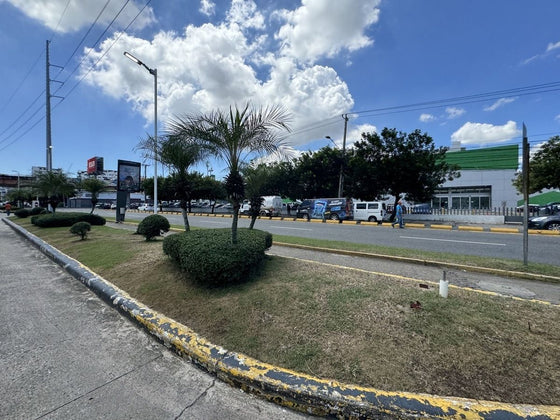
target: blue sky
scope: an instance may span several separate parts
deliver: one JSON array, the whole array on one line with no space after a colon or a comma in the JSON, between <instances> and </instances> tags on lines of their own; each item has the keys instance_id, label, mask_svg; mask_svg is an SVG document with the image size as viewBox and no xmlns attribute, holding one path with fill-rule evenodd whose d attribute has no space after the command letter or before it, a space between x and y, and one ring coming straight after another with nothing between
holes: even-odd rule
<instances>
[{"instance_id":1,"label":"blue sky","mask_svg":"<svg viewBox=\"0 0 560 420\"><path fill-rule=\"evenodd\" d=\"M158 127L163 132L169 119L179 115L205 113L235 104L282 105L292 114L291 129L284 142L297 153L329 145L328 135L340 146L344 127L343 113L348 115L347 147L364 133L388 127L408 132L418 129L429 134L438 146L451 146L452 140L469 149L521 142L522 123L526 124L532 148L560 132L560 31L557 20L560 13L559 1L483 0L458 1L422 0L282 0L242 1L180 0L168 1L128 0L0 0L0 171L5 174L29 174L32 166L46 166L45 79L45 42L50 39L50 56L51 68L51 83L51 98L53 166L71 174L86 169L87 158L103 156L106 169L116 169L118 159L144 161L134 146L153 131L153 76L122 55L127 50L158 72ZM197 169L206 174L209 167L219 179L225 175L222 162L210 161ZM147 176L153 175L153 166L147 166Z\"/></svg>"}]
</instances>

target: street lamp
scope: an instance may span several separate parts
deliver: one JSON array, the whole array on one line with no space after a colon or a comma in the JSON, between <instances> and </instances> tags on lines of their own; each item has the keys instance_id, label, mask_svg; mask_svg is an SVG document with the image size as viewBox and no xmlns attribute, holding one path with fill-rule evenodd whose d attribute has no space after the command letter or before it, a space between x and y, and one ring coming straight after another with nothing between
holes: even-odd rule
<instances>
[{"instance_id":1,"label":"street lamp","mask_svg":"<svg viewBox=\"0 0 560 420\"><path fill-rule=\"evenodd\" d=\"M124 54L125 56L137 64L144 67L150 74L154 76L154 214L158 214L158 205L157 182L157 120L157 69L151 69L145 64L141 61L129 53L125 51Z\"/></svg>"},{"instance_id":2,"label":"street lamp","mask_svg":"<svg viewBox=\"0 0 560 420\"><path fill-rule=\"evenodd\" d=\"M344 136L344 139L342 151L342 157L340 169L339 174L338 195L338 197L342 197L343 185L343 172L344 168L345 152L345 148L346 136ZM338 148L336 144L332 139L330 136L325 136L326 139L330 140L333 144L335 148Z\"/></svg>"}]
</instances>

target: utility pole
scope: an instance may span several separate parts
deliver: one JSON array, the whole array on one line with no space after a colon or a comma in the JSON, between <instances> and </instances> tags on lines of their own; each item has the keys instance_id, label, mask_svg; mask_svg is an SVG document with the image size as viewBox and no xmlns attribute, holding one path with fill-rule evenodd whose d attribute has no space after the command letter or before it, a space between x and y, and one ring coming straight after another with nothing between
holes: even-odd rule
<instances>
[{"instance_id":1,"label":"utility pole","mask_svg":"<svg viewBox=\"0 0 560 420\"><path fill-rule=\"evenodd\" d=\"M50 73L49 50L49 42L47 39L46 44L46 166L47 172L52 172L52 153L51 130L51 111L50 100L51 96L50 91Z\"/></svg>"},{"instance_id":2,"label":"utility pole","mask_svg":"<svg viewBox=\"0 0 560 420\"><path fill-rule=\"evenodd\" d=\"M342 117L344 120L344 131L343 135L342 156L342 160L340 169L339 180L338 197L343 197L344 170L345 163L346 159L346 155L345 151L346 145L347 127L348 119L348 114L343 114Z\"/></svg>"},{"instance_id":3,"label":"utility pole","mask_svg":"<svg viewBox=\"0 0 560 420\"><path fill-rule=\"evenodd\" d=\"M527 128L523 122L523 149L522 153L523 157L522 165L523 185L524 206L523 219L523 264L527 267L528 261L528 224L529 202L529 147L527 133Z\"/></svg>"},{"instance_id":4,"label":"utility pole","mask_svg":"<svg viewBox=\"0 0 560 420\"><path fill-rule=\"evenodd\" d=\"M50 100L52 96L50 92L50 85L51 81L50 76L50 67L53 66L50 62L49 55L49 45L50 41L47 40L46 43L46 166L47 172L52 172L52 151L51 128L51 105ZM60 68L60 66L54 66ZM59 96L55 97L63 98Z\"/></svg>"}]
</instances>

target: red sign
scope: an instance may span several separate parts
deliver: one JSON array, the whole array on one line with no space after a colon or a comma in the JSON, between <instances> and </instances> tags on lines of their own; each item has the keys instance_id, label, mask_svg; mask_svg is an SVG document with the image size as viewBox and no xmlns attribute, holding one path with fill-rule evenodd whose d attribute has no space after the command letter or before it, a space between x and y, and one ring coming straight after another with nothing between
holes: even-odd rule
<instances>
[{"instance_id":1,"label":"red sign","mask_svg":"<svg viewBox=\"0 0 560 420\"><path fill-rule=\"evenodd\" d=\"M87 173L89 174L96 173L97 171L97 157L92 158L88 159L87 164Z\"/></svg>"}]
</instances>

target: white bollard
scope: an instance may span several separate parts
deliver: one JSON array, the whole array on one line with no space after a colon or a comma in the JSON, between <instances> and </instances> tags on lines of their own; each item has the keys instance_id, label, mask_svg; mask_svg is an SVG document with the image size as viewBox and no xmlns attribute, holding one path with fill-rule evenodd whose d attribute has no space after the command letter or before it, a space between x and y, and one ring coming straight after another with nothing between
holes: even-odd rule
<instances>
[{"instance_id":1,"label":"white bollard","mask_svg":"<svg viewBox=\"0 0 560 420\"><path fill-rule=\"evenodd\" d=\"M444 269L443 274L443 278L444 279L440 280L439 287L439 295L443 297L443 298L447 298L448 296L448 287L449 283L446 279L446 272Z\"/></svg>"}]
</instances>

